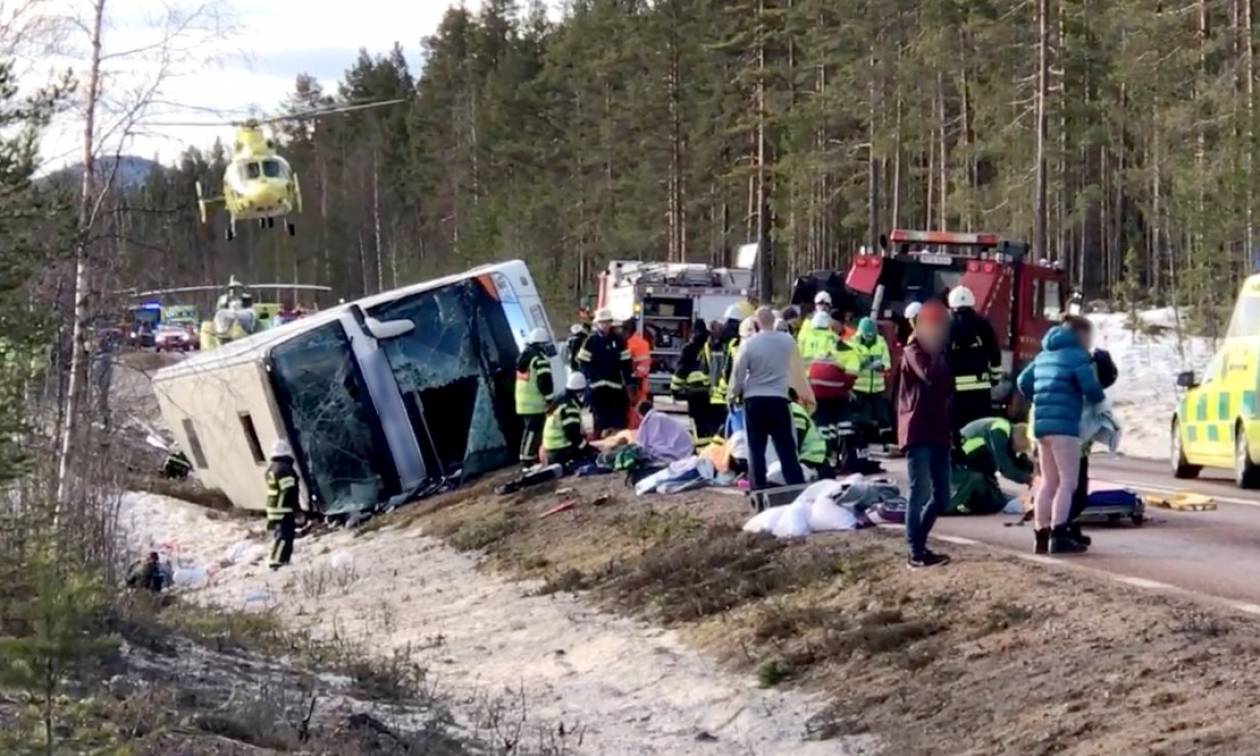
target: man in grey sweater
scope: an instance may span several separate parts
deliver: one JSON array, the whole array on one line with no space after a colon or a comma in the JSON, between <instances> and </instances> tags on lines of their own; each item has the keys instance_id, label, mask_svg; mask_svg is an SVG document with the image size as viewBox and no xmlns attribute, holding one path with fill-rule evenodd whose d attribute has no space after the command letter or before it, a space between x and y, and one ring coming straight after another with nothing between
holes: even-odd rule
<instances>
[{"instance_id":1,"label":"man in grey sweater","mask_svg":"<svg viewBox=\"0 0 1260 756\"><path fill-rule=\"evenodd\" d=\"M774 315L770 308L762 306L754 315L757 334L741 345L731 372L731 397L743 399L744 404L746 432L749 448L751 489L756 490L766 487L766 443L773 440L781 465L785 483L789 485L803 483L804 479L798 460L790 408L789 386L801 385L809 392L802 363L795 339L790 334L774 330ZM812 392L802 400L807 407L813 404Z\"/></svg>"}]
</instances>

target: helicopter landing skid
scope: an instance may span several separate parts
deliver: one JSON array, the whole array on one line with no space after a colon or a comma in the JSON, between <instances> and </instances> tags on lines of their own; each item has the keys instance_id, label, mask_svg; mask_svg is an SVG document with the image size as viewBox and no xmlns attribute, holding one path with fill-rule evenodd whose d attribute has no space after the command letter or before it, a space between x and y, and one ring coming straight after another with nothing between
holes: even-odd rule
<instances>
[{"instance_id":1,"label":"helicopter landing skid","mask_svg":"<svg viewBox=\"0 0 1260 756\"><path fill-rule=\"evenodd\" d=\"M235 221L233 218L226 227L224 236L227 241L233 241L236 235L235 225Z\"/></svg>"}]
</instances>

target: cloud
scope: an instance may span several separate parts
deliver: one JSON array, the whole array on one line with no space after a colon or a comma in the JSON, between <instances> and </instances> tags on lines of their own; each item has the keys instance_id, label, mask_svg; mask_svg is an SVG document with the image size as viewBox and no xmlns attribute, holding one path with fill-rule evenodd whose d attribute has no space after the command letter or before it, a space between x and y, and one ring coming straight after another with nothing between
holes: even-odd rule
<instances>
[{"instance_id":1,"label":"cloud","mask_svg":"<svg viewBox=\"0 0 1260 756\"><path fill-rule=\"evenodd\" d=\"M401 44L413 73L420 72L422 39L434 33L447 9L460 4L459 0L356 0L348 7L329 12L316 0L239 0L221 6L234 32L206 47L203 54L209 63L195 66L167 83L160 99L186 107L162 106L148 112L147 121L214 121L217 112L224 120L277 111L292 90L298 73L312 74L331 93L362 47L375 55L388 53L395 43ZM153 37L155 20L163 18L169 7L200 0L126 0L109 17L105 45L107 51L137 47ZM128 140L125 151L171 163L188 146L209 146L216 136L229 140L231 128L220 129L176 127L150 128ZM40 148L49 170L75 162L82 126L78 114L68 114L49 130ZM114 83L121 86L128 76L141 81L156 65L143 59L129 70L122 66ZM89 4L84 0L57 0L81 15ZM48 68L43 66L27 80L31 87L44 82ZM69 57L64 62L80 71L86 68L82 58ZM464 6L475 13L480 7L479 0L466 0ZM79 55L86 46L78 43Z\"/></svg>"}]
</instances>

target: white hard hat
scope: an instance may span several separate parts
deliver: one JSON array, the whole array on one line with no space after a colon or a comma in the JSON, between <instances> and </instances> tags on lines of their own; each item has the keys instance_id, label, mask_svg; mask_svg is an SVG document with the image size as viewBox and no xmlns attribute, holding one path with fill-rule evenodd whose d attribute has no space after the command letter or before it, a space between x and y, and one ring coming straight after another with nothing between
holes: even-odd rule
<instances>
[{"instance_id":1,"label":"white hard hat","mask_svg":"<svg viewBox=\"0 0 1260 756\"><path fill-rule=\"evenodd\" d=\"M584 333L585 330L581 324L576 324L576 323L570 326L570 333L573 335L578 335Z\"/></svg>"},{"instance_id":2,"label":"white hard hat","mask_svg":"<svg viewBox=\"0 0 1260 756\"><path fill-rule=\"evenodd\" d=\"M956 309L964 307L975 307L975 298L974 294L968 287L960 285L951 290L948 297L948 304L951 309Z\"/></svg>"},{"instance_id":3,"label":"white hard hat","mask_svg":"<svg viewBox=\"0 0 1260 756\"><path fill-rule=\"evenodd\" d=\"M527 340L527 344L546 344L550 340L549 335L546 329L540 327L532 329L529 334Z\"/></svg>"},{"instance_id":4,"label":"white hard hat","mask_svg":"<svg viewBox=\"0 0 1260 756\"><path fill-rule=\"evenodd\" d=\"M821 329L826 329L831 327L831 317L828 313L822 312L816 312L813 316L811 322L813 327Z\"/></svg>"},{"instance_id":5,"label":"white hard hat","mask_svg":"<svg viewBox=\"0 0 1260 756\"><path fill-rule=\"evenodd\" d=\"M743 311L739 304L736 303L731 305L725 310L724 317L725 320L743 320Z\"/></svg>"},{"instance_id":6,"label":"white hard hat","mask_svg":"<svg viewBox=\"0 0 1260 756\"><path fill-rule=\"evenodd\" d=\"M610 322L614 319L610 309L606 308L600 308L595 312L594 319L595 322Z\"/></svg>"},{"instance_id":7,"label":"white hard hat","mask_svg":"<svg viewBox=\"0 0 1260 756\"><path fill-rule=\"evenodd\" d=\"M903 314L907 320L912 320L917 317L922 307L922 303L916 301L908 304L905 308Z\"/></svg>"},{"instance_id":8,"label":"white hard hat","mask_svg":"<svg viewBox=\"0 0 1260 756\"><path fill-rule=\"evenodd\" d=\"M830 305L833 303L829 293L825 291L819 291L814 298L814 304L823 304Z\"/></svg>"},{"instance_id":9,"label":"white hard hat","mask_svg":"<svg viewBox=\"0 0 1260 756\"><path fill-rule=\"evenodd\" d=\"M566 383L566 390L583 391L587 389L587 380L584 374L577 371L569 373Z\"/></svg>"},{"instance_id":10,"label":"white hard hat","mask_svg":"<svg viewBox=\"0 0 1260 756\"><path fill-rule=\"evenodd\" d=\"M270 456L271 460L283 457L293 457L293 451L289 443L283 439L278 439L271 445Z\"/></svg>"}]
</instances>

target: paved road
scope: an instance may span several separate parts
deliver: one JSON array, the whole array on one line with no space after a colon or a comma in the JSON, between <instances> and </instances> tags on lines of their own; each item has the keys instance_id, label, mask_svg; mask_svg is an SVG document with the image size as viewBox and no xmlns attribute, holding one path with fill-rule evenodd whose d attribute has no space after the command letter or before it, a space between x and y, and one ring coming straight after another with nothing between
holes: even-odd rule
<instances>
[{"instance_id":1,"label":"paved road","mask_svg":"<svg viewBox=\"0 0 1260 756\"><path fill-rule=\"evenodd\" d=\"M1219 506L1216 511L1180 512L1156 508L1148 509L1149 522L1139 527L1127 522L1089 528L1087 532L1094 538L1094 546L1087 555L1065 558L1081 566L1125 577L1127 582L1152 588L1151 582L1166 584L1205 598L1220 599L1260 614L1260 493L1241 491L1232 484L1229 471L1205 470L1200 480L1180 481L1172 478L1164 462L1096 456L1091 460L1091 473L1096 486L1101 483L1166 492L1187 490L1212 496ZM1032 552L1032 527L1008 527L1017 518L1000 515L988 517L942 518L935 529L939 534L966 538L1017 551Z\"/></svg>"}]
</instances>

